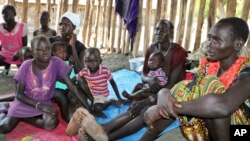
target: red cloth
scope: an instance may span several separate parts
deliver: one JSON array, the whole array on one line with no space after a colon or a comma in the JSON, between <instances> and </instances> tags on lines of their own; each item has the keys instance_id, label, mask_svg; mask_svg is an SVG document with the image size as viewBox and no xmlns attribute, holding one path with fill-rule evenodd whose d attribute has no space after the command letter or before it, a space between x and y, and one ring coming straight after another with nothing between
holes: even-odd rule
<instances>
[{"instance_id":1,"label":"red cloth","mask_svg":"<svg viewBox=\"0 0 250 141\"><path fill-rule=\"evenodd\" d=\"M185 80L192 80L192 79L194 75L194 73L191 73L189 72L185 74Z\"/></svg>"},{"instance_id":2,"label":"red cloth","mask_svg":"<svg viewBox=\"0 0 250 141\"><path fill-rule=\"evenodd\" d=\"M65 131L67 126L67 123L62 119L60 114L58 115L59 121L59 125L54 129L50 131L47 131L43 129L27 124L23 122L18 123L18 124L10 133L6 134L6 139L9 141L30 141L32 138L32 141L76 141L78 140L76 136L70 137L65 135Z\"/></svg>"}]
</instances>

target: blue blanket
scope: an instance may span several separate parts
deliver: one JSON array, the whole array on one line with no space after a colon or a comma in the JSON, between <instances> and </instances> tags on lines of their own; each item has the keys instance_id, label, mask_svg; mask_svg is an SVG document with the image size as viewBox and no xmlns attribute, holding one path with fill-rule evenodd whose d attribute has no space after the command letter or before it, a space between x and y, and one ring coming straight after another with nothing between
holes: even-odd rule
<instances>
[{"instance_id":1,"label":"blue blanket","mask_svg":"<svg viewBox=\"0 0 250 141\"><path fill-rule=\"evenodd\" d=\"M133 71L131 71L123 69L112 73L114 79L118 87L120 94L125 90L130 93L131 93L134 87L137 83L141 82L141 78L140 75ZM97 118L97 120L100 123L104 123L108 122L112 119L120 114L125 112L128 108L128 105L123 105L123 106L119 108L114 106L110 106L103 112L107 115L107 119ZM147 129L147 127L144 127L144 128L129 136L123 138L118 141L125 141L136 140L140 139ZM178 121L176 121L173 123L167 128L162 132L162 134L167 132L179 126L180 125ZM117 98L115 94L111 85L109 83L109 87L110 93L109 98Z\"/></svg>"}]
</instances>

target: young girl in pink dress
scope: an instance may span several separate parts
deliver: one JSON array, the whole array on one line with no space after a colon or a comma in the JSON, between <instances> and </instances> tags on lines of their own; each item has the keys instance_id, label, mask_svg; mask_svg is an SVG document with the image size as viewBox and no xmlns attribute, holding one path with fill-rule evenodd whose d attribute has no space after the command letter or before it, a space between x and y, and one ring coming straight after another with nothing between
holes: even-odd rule
<instances>
[{"instance_id":1,"label":"young girl in pink dress","mask_svg":"<svg viewBox=\"0 0 250 141\"><path fill-rule=\"evenodd\" d=\"M16 11L13 5L6 5L3 7L2 14L3 18L5 22L0 24L0 66L5 66L5 70L2 73L2 75L8 75L10 64L15 64L19 65L23 62L18 58L16 60L14 56L23 46L27 46L27 40L28 30L27 26L23 23L20 23L15 21Z\"/></svg>"},{"instance_id":2,"label":"young girl in pink dress","mask_svg":"<svg viewBox=\"0 0 250 141\"><path fill-rule=\"evenodd\" d=\"M58 125L57 112L56 108L51 101L55 94L55 84L57 80L63 80L68 87L71 92L83 103L83 99L78 92L77 88L74 85L70 80L68 76L69 72L71 71L71 67L65 64L62 60L57 57L51 57L51 49L49 40L44 36L36 36L31 42L31 48L34 58L26 61L22 64L14 78L16 80L17 88L16 96L14 102L10 106L7 111L0 113L0 133L6 133L11 131L18 123L20 121L26 122L35 126L43 129L50 130L54 128Z\"/></svg>"}]
</instances>

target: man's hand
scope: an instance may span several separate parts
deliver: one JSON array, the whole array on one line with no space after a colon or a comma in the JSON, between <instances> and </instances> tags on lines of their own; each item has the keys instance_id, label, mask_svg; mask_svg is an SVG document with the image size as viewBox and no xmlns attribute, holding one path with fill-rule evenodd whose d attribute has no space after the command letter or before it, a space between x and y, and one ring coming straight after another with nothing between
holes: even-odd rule
<instances>
[{"instance_id":1,"label":"man's hand","mask_svg":"<svg viewBox=\"0 0 250 141\"><path fill-rule=\"evenodd\" d=\"M153 128L153 124L157 119L158 121L161 117L161 115L159 113L158 106L156 105L149 107L144 114L144 122L148 125L149 129L153 129L154 127Z\"/></svg>"},{"instance_id":2,"label":"man's hand","mask_svg":"<svg viewBox=\"0 0 250 141\"><path fill-rule=\"evenodd\" d=\"M174 117L178 119L178 116L176 112L175 114L174 107L174 106L178 108L181 108L181 105L177 103L173 97L172 96L169 89L163 88L163 89L159 91L158 96L157 104L158 106L160 115L164 117L165 118L169 118L169 116L170 116Z\"/></svg>"}]
</instances>

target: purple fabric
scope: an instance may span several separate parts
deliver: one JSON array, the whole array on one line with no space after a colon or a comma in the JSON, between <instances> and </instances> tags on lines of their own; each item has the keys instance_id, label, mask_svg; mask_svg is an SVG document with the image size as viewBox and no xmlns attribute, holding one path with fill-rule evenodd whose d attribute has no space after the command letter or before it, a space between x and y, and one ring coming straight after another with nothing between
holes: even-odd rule
<instances>
[{"instance_id":1,"label":"purple fabric","mask_svg":"<svg viewBox=\"0 0 250 141\"><path fill-rule=\"evenodd\" d=\"M130 35L131 40L135 36L137 28L137 22L139 11L139 0L116 0L116 9L115 7L116 13L117 13L121 16L123 20Z\"/></svg>"},{"instance_id":2,"label":"purple fabric","mask_svg":"<svg viewBox=\"0 0 250 141\"><path fill-rule=\"evenodd\" d=\"M33 60L34 59L25 61L21 66L18 71L14 78L18 83L21 83L25 85L25 89L24 94L28 97L36 101L40 102L44 104L51 105L52 103L51 99L54 97L55 91L55 83L58 78L62 78L69 74L70 70L71 72L71 67L70 67L57 57L51 57L50 63L46 69L40 71L38 75L33 74L32 65ZM34 107L26 104L16 99L15 99L8 110L8 116L15 117L31 117L43 114L43 112L39 110L38 110Z\"/></svg>"}]
</instances>

